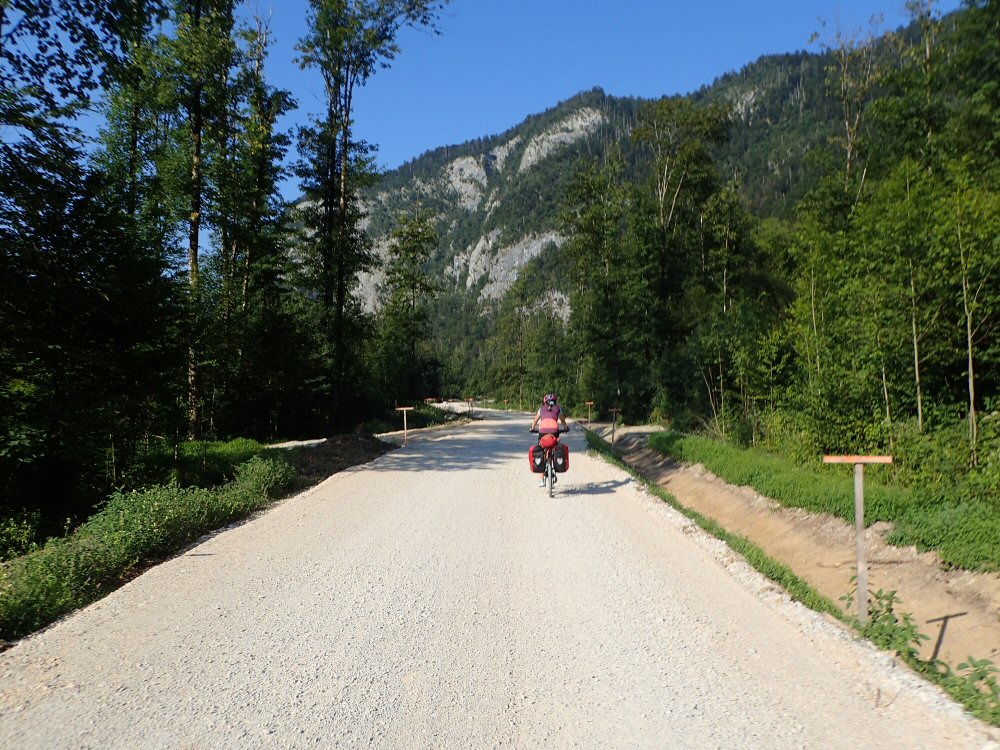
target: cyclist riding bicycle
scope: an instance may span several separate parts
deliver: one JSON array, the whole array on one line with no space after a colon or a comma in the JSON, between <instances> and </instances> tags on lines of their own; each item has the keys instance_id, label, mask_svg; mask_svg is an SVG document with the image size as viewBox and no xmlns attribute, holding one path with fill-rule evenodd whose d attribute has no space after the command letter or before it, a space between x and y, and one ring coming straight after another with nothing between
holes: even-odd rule
<instances>
[{"instance_id":1,"label":"cyclist riding bicycle","mask_svg":"<svg viewBox=\"0 0 1000 750\"><path fill-rule=\"evenodd\" d=\"M557 395L553 392L545 395L541 406L536 413L530 429L533 433L537 429L540 445L542 436L547 435L557 435L561 432L570 431L558 402ZM539 486L544 486L546 480L542 477Z\"/></svg>"}]
</instances>

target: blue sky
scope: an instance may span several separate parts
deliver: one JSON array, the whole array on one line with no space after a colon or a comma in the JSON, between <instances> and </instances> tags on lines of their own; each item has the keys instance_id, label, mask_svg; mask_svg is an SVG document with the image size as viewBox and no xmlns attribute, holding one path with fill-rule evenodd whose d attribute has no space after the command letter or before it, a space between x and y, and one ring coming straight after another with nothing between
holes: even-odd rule
<instances>
[{"instance_id":1,"label":"blue sky","mask_svg":"<svg viewBox=\"0 0 1000 750\"><path fill-rule=\"evenodd\" d=\"M392 169L428 150L503 131L577 93L598 85L612 95L651 97L689 92L766 54L811 49L810 36L819 30L828 39L838 28L847 34L869 30L871 17L882 15L881 30L895 29L907 19L903 0L616 0L453 0L443 12L439 37L422 30L404 30L400 38L402 52L389 69L378 71L356 98L356 134L379 147L378 164ZM288 129L323 109L323 91L318 75L295 66L295 42L304 32L308 0L250 0L265 11L271 6L272 32L276 39L269 66L273 84L291 90L300 107L281 124ZM960 0L943 0L937 5L944 13L959 7ZM299 195L292 179L282 188L287 198Z\"/></svg>"}]
</instances>

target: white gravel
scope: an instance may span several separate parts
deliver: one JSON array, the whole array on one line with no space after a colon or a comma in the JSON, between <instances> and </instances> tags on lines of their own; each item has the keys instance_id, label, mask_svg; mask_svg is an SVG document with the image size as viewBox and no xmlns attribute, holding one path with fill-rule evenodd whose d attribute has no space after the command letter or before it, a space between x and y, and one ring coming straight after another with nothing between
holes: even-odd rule
<instances>
[{"instance_id":1,"label":"white gravel","mask_svg":"<svg viewBox=\"0 0 1000 750\"><path fill-rule=\"evenodd\" d=\"M549 500L527 469L527 418L497 417L460 428L414 436L409 446L336 476L247 523L213 536L77 614L0 655L0 748L613 747L688 748L999 748L989 730L904 668L788 598L728 550L601 460L584 455L581 433L571 433L571 468Z\"/></svg>"}]
</instances>

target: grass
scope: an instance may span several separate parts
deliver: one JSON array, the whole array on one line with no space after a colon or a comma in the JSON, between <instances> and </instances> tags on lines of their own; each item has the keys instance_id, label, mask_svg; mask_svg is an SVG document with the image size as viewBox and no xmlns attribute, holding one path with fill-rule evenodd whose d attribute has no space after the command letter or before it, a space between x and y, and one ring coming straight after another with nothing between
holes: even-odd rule
<instances>
[{"instance_id":1,"label":"grass","mask_svg":"<svg viewBox=\"0 0 1000 750\"><path fill-rule=\"evenodd\" d=\"M865 524L869 525L877 521L890 521L894 527L887 539L891 544L916 546L922 551L935 550L947 565L970 570L993 571L1000 569L1000 513L985 501L976 498L944 495L939 487L935 491L881 484L865 474ZM814 468L795 465L786 460L755 450L738 447L705 437L665 432L651 435L650 446L680 461L700 464L729 483L748 486L786 506L831 514L853 523L854 499L853 478L848 472L818 465Z\"/></svg>"},{"instance_id":2,"label":"grass","mask_svg":"<svg viewBox=\"0 0 1000 750\"><path fill-rule=\"evenodd\" d=\"M294 474L288 464L278 458L255 456L235 469L233 480L214 488L182 487L175 483L113 494L104 508L66 537L50 539L44 546L0 566L0 640L16 639L53 622L66 613L104 596L150 564L172 553L205 534L267 505L290 485Z\"/></svg>"},{"instance_id":3,"label":"grass","mask_svg":"<svg viewBox=\"0 0 1000 750\"><path fill-rule=\"evenodd\" d=\"M185 441L174 445L166 441L152 445L137 461L127 478L127 487L132 488L171 483L186 487L209 487L225 483L234 477L237 467L253 458L269 452L267 446L248 438L238 438L230 441Z\"/></svg>"},{"instance_id":4,"label":"grass","mask_svg":"<svg viewBox=\"0 0 1000 750\"><path fill-rule=\"evenodd\" d=\"M586 431L588 446L611 463L627 471L657 496L744 557L754 568L783 587L794 600L849 624L860 634L882 648L893 651L917 672L943 689L975 716L995 726L1000 726L1000 685L997 678L999 671L992 661L970 657L957 668L957 672L940 660L929 661L918 658L918 645L928 637L918 631L910 614L895 611L899 601L895 592L872 592L873 601L869 623L863 626L786 567L768 556L760 547L744 537L733 534L716 522L682 505L672 496L637 473L617 456L608 443L592 432ZM853 481L840 477L817 476L817 472L788 466L776 458L760 454L746 456L750 451L733 448L702 437L682 437L673 432L652 435L650 443L679 460L701 463L727 481L749 485L788 505L831 512L844 517L845 492L849 490L851 520L853 516ZM889 508L911 515L921 505L896 488L880 487L875 491L881 513ZM793 495L796 489L803 493L799 498ZM769 470L779 476L767 477ZM769 492L786 494L780 498ZM866 484L866 500L870 490Z\"/></svg>"}]
</instances>

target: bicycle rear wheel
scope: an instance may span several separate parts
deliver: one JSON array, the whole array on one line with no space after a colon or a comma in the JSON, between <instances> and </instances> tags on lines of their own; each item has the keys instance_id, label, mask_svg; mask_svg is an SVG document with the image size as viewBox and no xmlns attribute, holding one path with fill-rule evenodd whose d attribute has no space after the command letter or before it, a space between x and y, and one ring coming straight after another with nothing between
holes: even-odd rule
<instances>
[{"instance_id":1,"label":"bicycle rear wheel","mask_svg":"<svg viewBox=\"0 0 1000 750\"><path fill-rule=\"evenodd\" d=\"M554 461L551 451L550 451L547 458L546 469L548 485L548 494L550 498L553 497L554 491L555 476Z\"/></svg>"}]
</instances>

